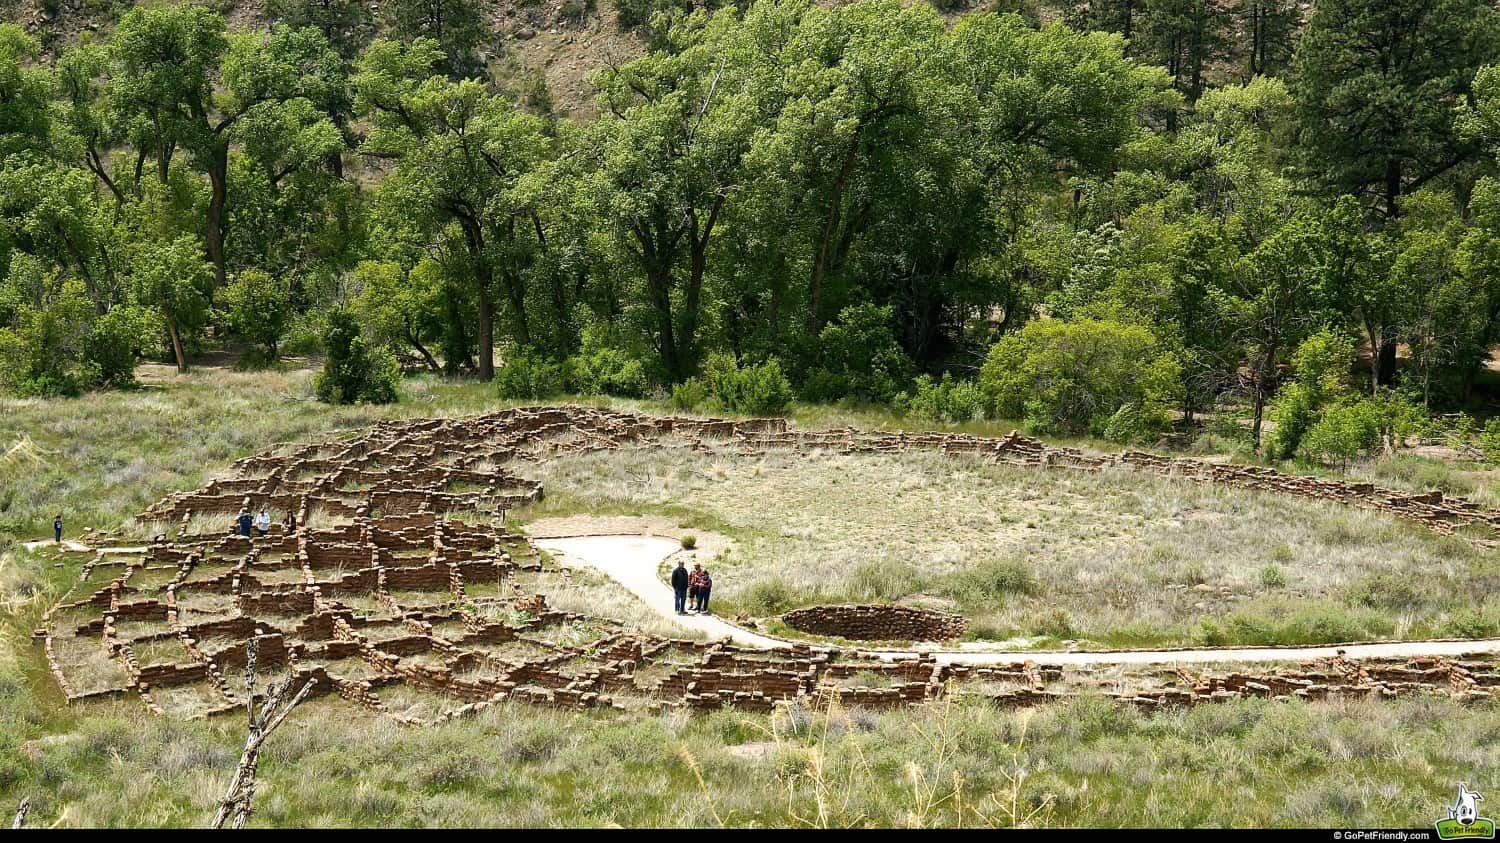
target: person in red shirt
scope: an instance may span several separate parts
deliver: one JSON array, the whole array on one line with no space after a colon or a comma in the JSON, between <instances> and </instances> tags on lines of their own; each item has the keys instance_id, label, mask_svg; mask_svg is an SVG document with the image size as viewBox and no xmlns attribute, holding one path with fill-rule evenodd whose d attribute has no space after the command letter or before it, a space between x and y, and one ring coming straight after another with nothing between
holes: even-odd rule
<instances>
[{"instance_id":1,"label":"person in red shirt","mask_svg":"<svg viewBox=\"0 0 1500 843\"><path fill-rule=\"evenodd\" d=\"M708 613L709 600L712 586L712 581L710 573L707 569L701 569L699 576L699 581L697 597L697 611L701 613Z\"/></svg>"},{"instance_id":2,"label":"person in red shirt","mask_svg":"<svg viewBox=\"0 0 1500 843\"><path fill-rule=\"evenodd\" d=\"M697 611L698 600L702 572L702 568L700 564L695 564L693 570L689 576L688 587L688 601L689 611Z\"/></svg>"}]
</instances>

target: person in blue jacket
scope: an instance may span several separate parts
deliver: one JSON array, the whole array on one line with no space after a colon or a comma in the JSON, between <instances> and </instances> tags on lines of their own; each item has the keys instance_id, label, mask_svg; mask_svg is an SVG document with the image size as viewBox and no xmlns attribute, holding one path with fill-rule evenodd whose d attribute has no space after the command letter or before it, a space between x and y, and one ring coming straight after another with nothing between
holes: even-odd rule
<instances>
[{"instance_id":1,"label":"person in blue jacket","mask_svg":"<svg viewBox=\"0 0 1500 843\"><path fill-rule=\"evenodd\" d=\"M239 535L250 537L253 525L253 519L248 511L242 508L237 517L237 526Z\"/></svg>"}]
</instances>

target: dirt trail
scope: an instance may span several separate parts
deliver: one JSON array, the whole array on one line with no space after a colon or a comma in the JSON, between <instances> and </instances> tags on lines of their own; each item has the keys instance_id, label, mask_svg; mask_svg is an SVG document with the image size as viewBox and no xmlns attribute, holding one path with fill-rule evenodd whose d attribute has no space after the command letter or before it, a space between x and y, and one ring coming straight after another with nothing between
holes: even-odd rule
<instances>
[{"instance_id":1,"label":"dirt trail","mask_svg":"<svg viewBox=\"0 0 1500 843\"><path fill-rule=\"evenodd\" d=\"M929 649L939 663L974 665L1008 664L1027 660L1056 665L1126 665L1243 662L1299 662L1342 655L1355 659L1378 658L1401 658L1500 652L1500 639L1368 643L1307 647L1269 647L1071 652L997 649ZM587 565L614 579L664 617L684 627L731 639L737 644L762 649L790 648L793 642L752 632L717 616L675 615L671 589L657 574L662 562L681 549L679 543L659 537L636 535L534 538L535 545L561 556L566 562ZM879 658L908 658L915 655L915 650L865 650Z\"/></svg>"}]
</instances>

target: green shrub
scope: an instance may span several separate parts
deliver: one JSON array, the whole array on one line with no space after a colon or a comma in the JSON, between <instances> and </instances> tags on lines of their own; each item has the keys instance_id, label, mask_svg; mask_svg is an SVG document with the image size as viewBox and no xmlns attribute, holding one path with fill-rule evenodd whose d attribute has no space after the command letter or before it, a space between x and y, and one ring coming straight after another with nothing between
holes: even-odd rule
<instances>
[{"instance_id":1,"label":"green shrub","mask_svg":"<svg viewBox=\"0 0 1500 843\"><path fill-rule=\"evenodd\" d=\"M60 280L55 273L47 273L29 261L16 259L6 284L13 284L18 273L27 272L36 286L49 288L36 305L17 301L11 316L12 327L0 327L0 389L24 396L45 397L76 394L90 380L91 374L81 363L94 312L82 282L76 279Z\"/></svg>"},{"instance_id":2,"label":"green shrub","mask_svg":"<svg viewBox=\"0 0 1500 843\"><path fill-rule=\"evenodd\" d=\"M1059 639L1074 639L1078 637L1078 631L1074 624L1072 617L1067 611L1061 608L1053 608L1040 615L1032 625L1033 634L1053 637Z\"/></svg>"},{"instance_id":3,"label":"green shrub","mask_svg":"<svg viewBox=\"0 0 1500 843\"><path fill-rule=\"evenodd\" d=\"M290 323L292 315L290 291L286 283L261 270L249 269L239 273L234 280L219 292L220 303L224 310L227 323L235 334L261 347L270 361L274 362L279 356L279 344Z\"/></svg>"},{"instance_id":4,"label":"green shrub","mask_svg":"<svg viewBox=\"0 0 1500 843\"><path fill-rule=\"evenodd\" d=\"M397 399L396 386L400 377L399 365L393 356L369 348L360 334L359 325L347 310L336 308L329 312L323 342L327 352L324 366L315 379L315 392L320 401L337 404L360 403L392 403Z\"/></svg>"},{"instance_id":5,"label":"green shrub","mask_svg":"<svg viewBox=\"0 0 1500 843\"><path fill-rule=\"evenodd\" d=\"M986 415L986 401L978 383L971 381L955 380L950 373L945 373L940 380L924 375L916 379L914 393L900 393L896 398L895 403L898 409L922 419L952 423L962 423L978 420Z\"/></svg>"},{"instance_id":6,"label":"green shrub","mask_svg":"<svg viewBox=\"0 0 1500 843\"><path fill-rule=\"evenodd\" d=\"M1392 574L1374 574L1366 577L1351 586L1349 590L1349 596L1352 601L1368 607L1392 610L1408 610L1422 603L1422 596L1409 577Z\"/></svg>"},{"instance_id":7,"label":"green shrub","mask_svg":"<svg viewBox=\"0 0 1500 843\"><path fill-rule=\"evenodd\" d=\"M1474 639L1492 638L1500 635L1500 613L1484 611L1478 608L1466 608L1453 613L1443 625L1443 637Z\"/></svg>"},{"instance_id":8,"label":"green shrub","mask_svg":"<svg viewBox=\"0 0 1500 843\"><path fill-rule=\"evenodd\" d=\"M1153 440L1164 426L1163 421L1160 417L1148 417L1137 404L1126 404L1118 409L1104 425L1100 432L1104 439L1123 444L1141 443Z\"/></svg>"},{"instance_id":9,"label":"green shrub","mask_svg":"<svg viewBox=\"0 0 1500 843\"><path fill-rule=\"evenodd\" d=\"M780 415L785 413L792 403L793 395L790 383L782 372L779 362L773 358L758 366L740 367L732 356L720 353L711 356L705 364L703 378L709 395L725 410L752 415Z\"/></svg>"},{"instance_id":10,"label":"green shrub","mask_svg":"<svg viewBox=\"0 0 1500 843\"><path fill-rule=\"evenodd\" d=\"M1181 367L1174 355L1162 349L1154 336L1145 327L1095 320L1072 322L1044 318L1030 322L1019 332L1007 336L990 349L978 382L998 415L1024 419L1030 428L1043 432L1086 433L1102 435L1121 408L1135 406L1140 417L1129 424L1133 432L1164 429L1171 420L1168 411L1182 392Z\"/></svg>"},{"instance_id":11,"label":"green shrub","mask_svg":"<svg viewBox=\"0 0 1500 843\"><path fill-rule=\"evenodd\" d=\"M645 395L648 385L645 369L640 361L615 348L595 348L570 357L565 362L562 369L563 382L569 391L589 395L608 395L621 397L638 398Z\"/></svg>"},{"instance_id":12,"label":"green shrub","mask_svg":"<svg viewBox=\"0 0 1500 843\"><path fill-rule=\"evenodd\" d=\"M670 400L673 407L680 410L690 411L695 410L707 399L707 389L702 380L695 377L687 380L673 387Z\"/></svg>"},{"instance_id":13,"label":"green shrub","mask_svg":"<svg viewBox=\"0 0 1500 843\"><path fill-rule=\"evenodd\" d=\"M889 601L919 590L922 584L918 571L908 562L890 558L878 558L863 561L854 566L847 576L848 591L855 599L866 601Z\"/></svg>"},{"instance_id":14,"label":"green shrub","mask_svg":"<svg viewBox=\"0 0 1500 843\"><path fill-rule=\"evenodd\" d=\"M761 615L779 614L791 608L793 604L792 595L786 584L777 579L764 579L754 582L746 591L743 600L745 606L754 613Z\"/></svg>"},{"instance_id":15,"label":"green shrub","mask_svg":"<svg viewBox=\"0 0 1500 843\"><path fill-rule=\"evenodd\" d=\"M1344 465L1356 457L1374 450L1381 444L1381 428L1378 414L1365 402L1327 407L1319 419L1308 429L1302 439L1302 449L1309 455L1325 463Z\"/></svg>"},{"instance_id":16,"label":"green shrub","mask_svg":"<svg viewBox=\"0 0 1500 843\"><path fill-rule=\"evenodd\" d=\"M153 325L150 314L142 308L120 304L95 320L84 343L84 356L90 365L97 383L117 387L131 386L135 383L134 369L141 350L151 337Z\"/></svg>"},{"instance_id":17,"label":"green shrub","mask_svg":"<svg viewBox=\"0 0 1500 843\"><path fill-rule=\"evenodd\" d=\"M1354 362L1355 353L1353 343L1345 335L1325 329L1302 342L1292 356L1290 364L1295 380L1282 388L1271 411L1271 418L1277 424L1267 439L1267 448L1273 457L1285 459L1295 454L1328 405L1350 396L1353 390L1348 382L1348 374Z\"/></svg>"},{"instance_id":18,"label":"green shrub","mask_svg":"<svg viewBox=\"0 0 1500 843\"><path fill-rule=\"evenodd\" d=\"M1500 463L1500 418L1490 418L1486 423L1479 437L1479 445L1486 461L1492 463Z\"/></svg>"},{"instance_id":19,"label":"green shrub","mask_svg":"<svg viewBox=\"0 0 1500 843\"><path fill-rule=\"evenodd\" d=\"M697 544L696 536L692 534L686 534L681 537L680 544L683 549L690 550L695 548Z\"/></svg>"},{"instance_id":20,"label":"green shrub","mask_svg":"<svg viewBox=\"0 0 1500 843\"><path fill-rule=\"evenodd\" d=\"M1259 582L1264 588L1277 589L1285 587L1287 580L1284 570L1279 565L1271 564L1261 568L1258 576Z\"/></svg>"},{"instance_id":21,"label":"green shrub","mask_svg":"<svg viewBox=\"0 0 1500 843\"><path fill-rule=\"evenodd\" d=\"M1011 596L1033 594L1038 588L1031 566L1025 560L1013 558L983 560L964 570L950 575L940 589L942 593L952 597L969 606L977 607L989 604L1002 603Z\"/></svg>"},{"instance_id":22,"label":"green shrub","mask_svg":"<svg viewBox=\"0 0 1500 843\"><path fill-rule=\"evenodd\" d=\"M561 366L528 349L519 349L507 356L503 366L496 373L494 380L499 397L517 400L539 400L555 396L563 391L563 378Z\"/></svg>"},{"instance_id":23,"label":"green shrub","mask_svg":"<svg viewBox=\"0 0 1500 843\"><path fill-rule=\"evenodd\" d=\"M1322 601L1306 603L1292 603L1274 606L1269 610L1240 609L1221 618L1202 618L1195 639L1204 646L1237 645L1306 645L1340 643L1385 638L1392 634L1394 625L1385 612L1371 609L1353 609Z\"/></svg>"},{"instance_id":24,"label":"green shrub","mask_svg":"<svg viewBox=\"0 0 1500 843\"><path fill-rule=\"evenodd\" d=\"M817 363L808 373L803 383L803 394L813 401L835 401L845 398L882 403L892 402L911 376L911 363L897 342L892 327L894 309L867 304L844 308L835 321L821 329L816 343Z\"/></svg>"}]
</instances>

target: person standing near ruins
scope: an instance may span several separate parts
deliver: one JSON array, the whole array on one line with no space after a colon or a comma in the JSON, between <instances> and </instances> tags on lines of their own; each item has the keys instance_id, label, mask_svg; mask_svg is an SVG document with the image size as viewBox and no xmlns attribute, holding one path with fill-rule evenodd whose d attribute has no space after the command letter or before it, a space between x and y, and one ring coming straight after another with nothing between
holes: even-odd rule
<instances>
[{"instance_id":1,"label":"person standing near ruins","mask_svg":"<svg viewBox=\"0 0 1500 843\"><path fill-rule=\"evenodd\" d=\"M54 542L60 545L64 526L61 513L55 515L53 522L54 536Z\"/></svg>"},{"instance_id":2,"label":"person standing near ruins","mask_svg":"<svg viewBox=\"0 0 1500 843\"><path fill-rule=\"evenodd\" d=\"M297 528L297 520L293 509L288 509L282 522L284 534L291 535L295 533Z\"/></svg>"},{"instance_id":3,"label":"person standing near ruins","mask_svg":"<svg viewBox=\"0 0 1500 843\"><path fill-rule=\"evenodd\" d=\"M700 564L695 563L693 570L690 575L688 583L688 603L689 611L696 611L698 600L700 581L702 569Z\"/></svg>"},{"instance_id":4,"label":"person standing near ruins","mask_svg":"<svg viewBox=\"0 0 1500 843\"><path fill-rule=\"evenodd\" d=\"M271 522L269 512L263 507L254 520L255 531L258 536L265 536L269 533Z\"/></svg>"},{"instance_id":5,"label":"person standing near ruins","mask_svg":"<svg viewBox=\"0 0 1500 843\"><path fill-rule=\"evenodd\" d=\"M236 523L239 535L246 537L250 537L253 523L252 517L246 509L242 507L237 516Z\"/></svg>"},{"instance_id":6,"label":"person standing near ruins","mask_svg":"<svg viewBox=\"0 0 1500 843\"><path fill-rule=\"evenodd\" d=\"M682 615L686 613L686 603L690 577L683 561L679 559L677 566L671 573L671 582L674 593L674 609L677 615Z\"/></svg>"},{"instance_id":7,"label":"person standing near ruins","mask_svg":"<svg viewBox=\"0 0 1500 843\"><path fill-rule=\"evenodd\" d=\"M712 581L710 573L707 569L702 569L699 578L698 598L697 611L704 614L708 613L709 599L712 586Z\"/></svg>"}]
</instances>

